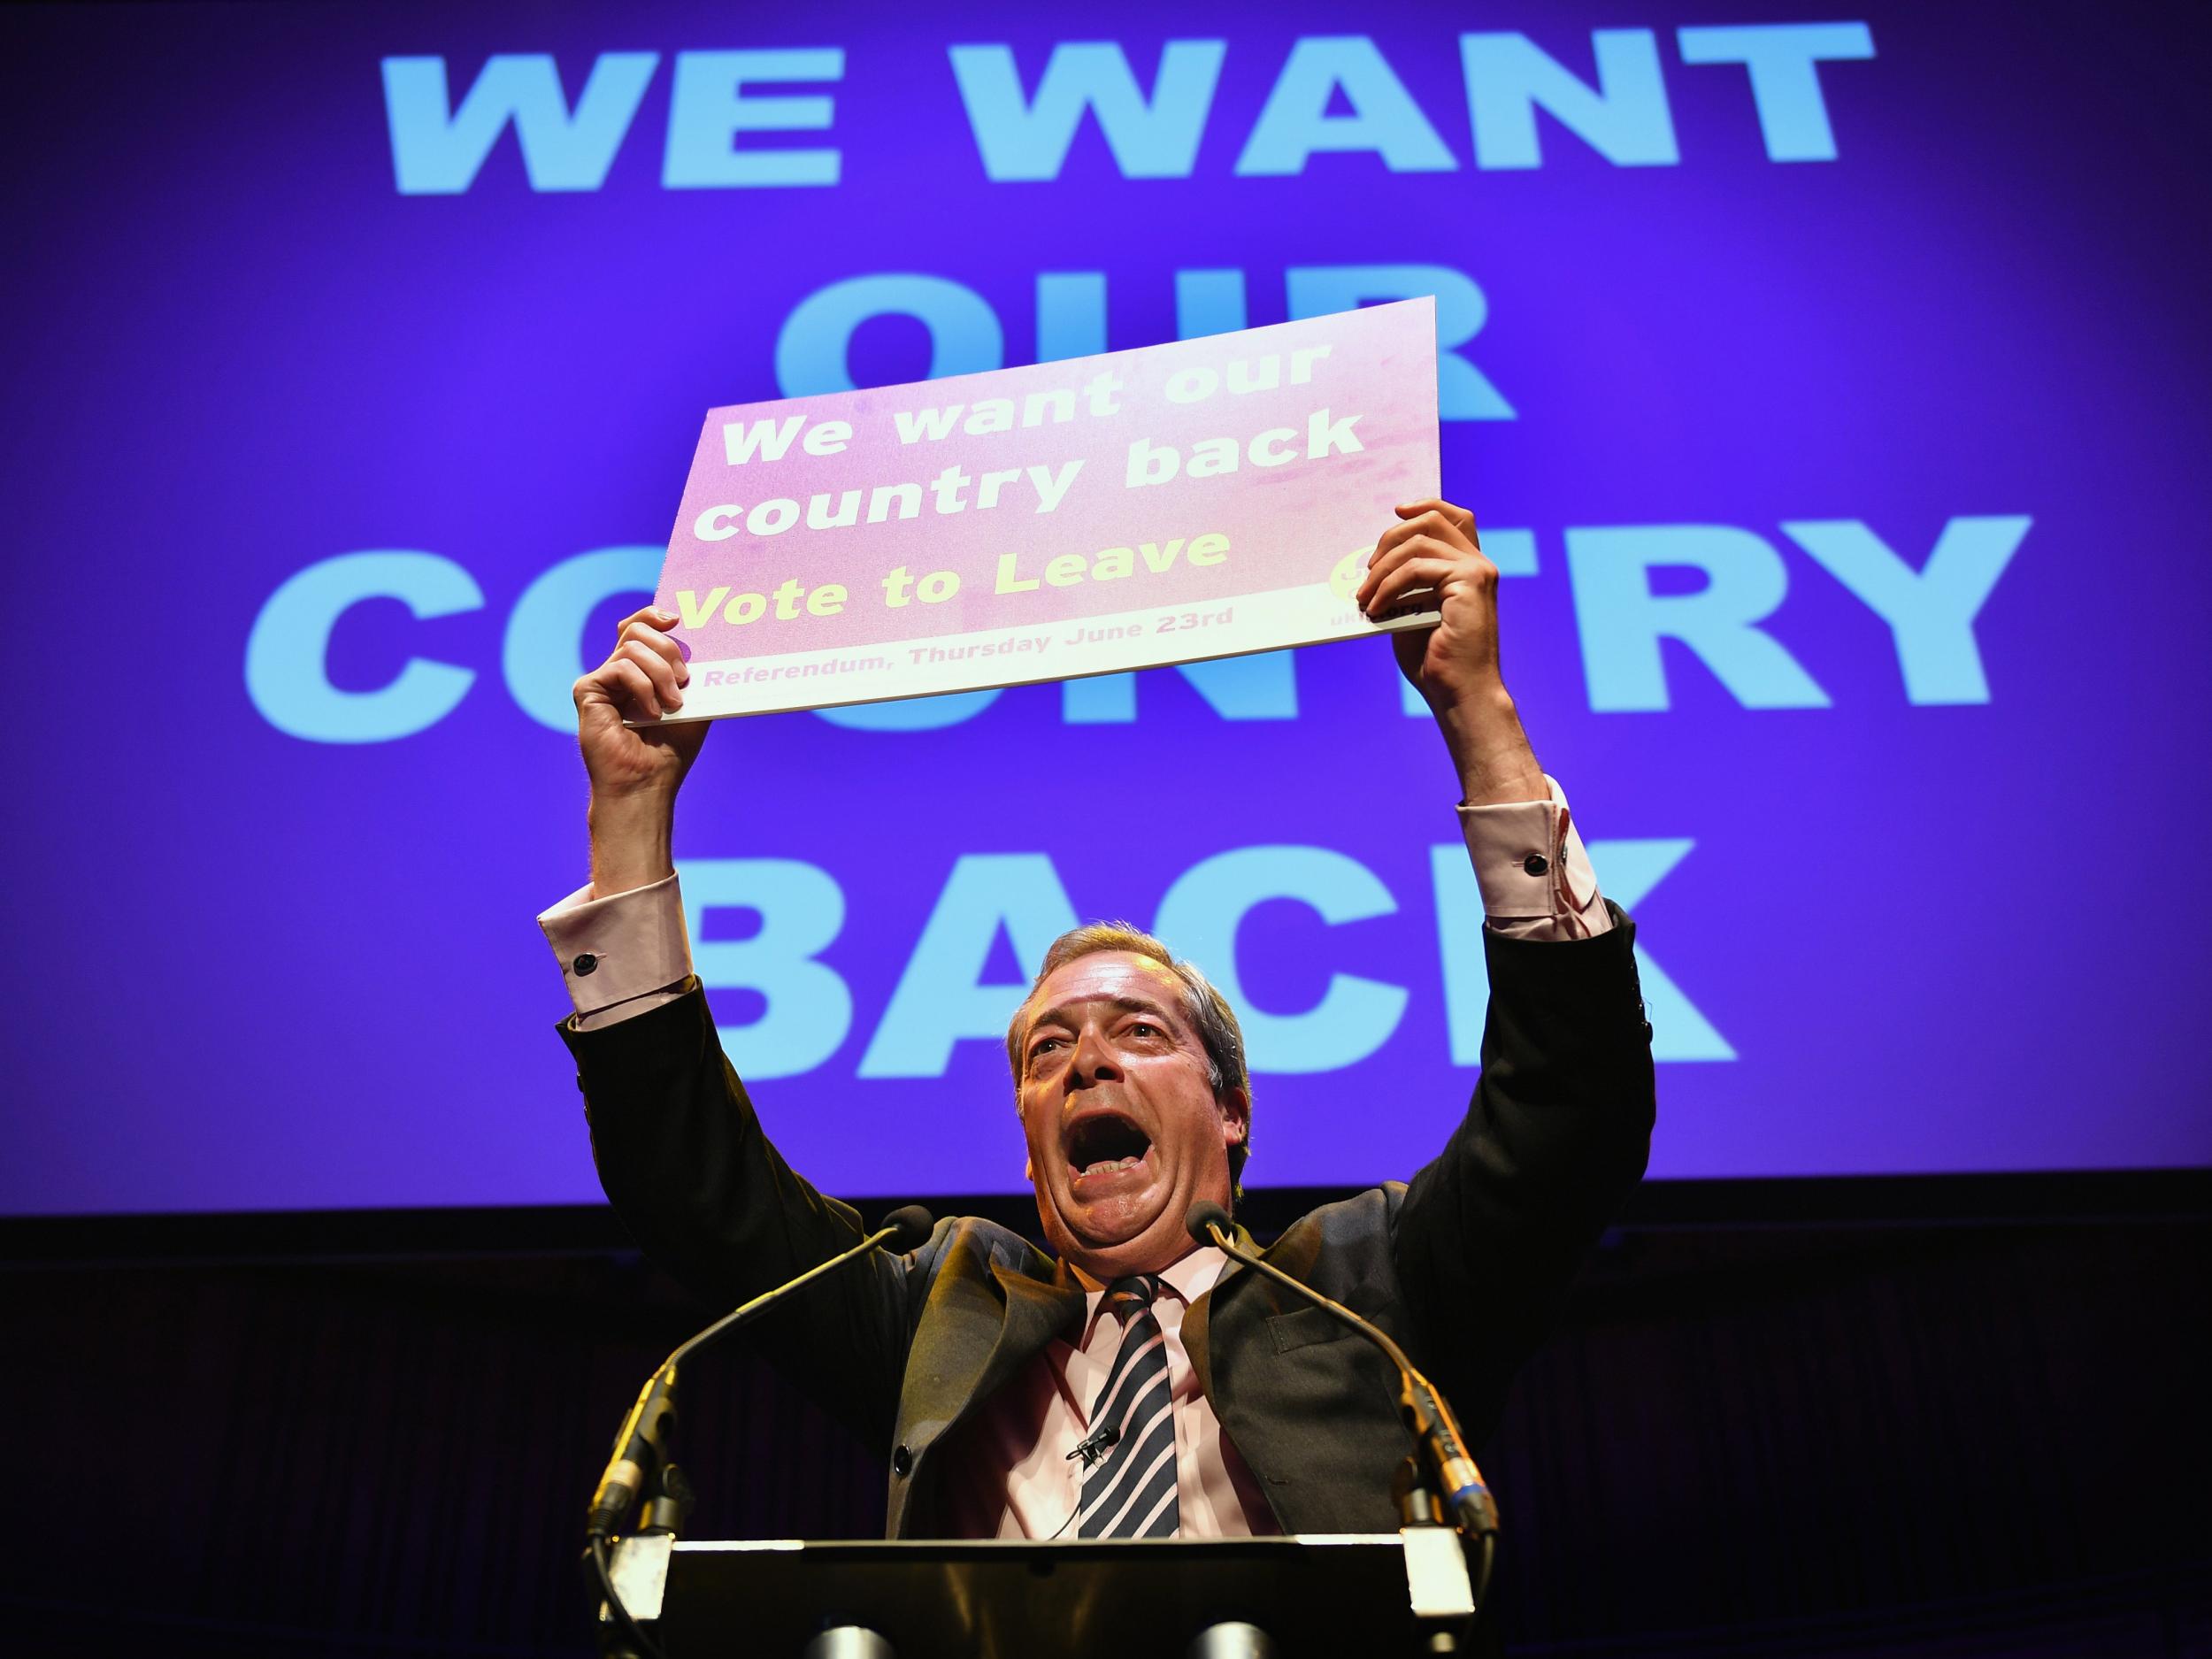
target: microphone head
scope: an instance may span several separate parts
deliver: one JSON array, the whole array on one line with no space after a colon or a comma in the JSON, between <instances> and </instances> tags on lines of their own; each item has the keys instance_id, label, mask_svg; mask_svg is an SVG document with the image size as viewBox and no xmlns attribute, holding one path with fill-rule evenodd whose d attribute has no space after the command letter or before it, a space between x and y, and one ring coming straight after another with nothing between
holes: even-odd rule
<instances>
[{"instance_id":1,"label":"microphone head","mask_svg":"<svg viewBox=\"0 0 2212 1659\"><path fill-rule=\"evenodd\" d=\"M933 1229L933 1218L926 1208L917 1205L909 1205L893 1211L885 1217L881 1226L897 1230L884 1247L896 1253L904 1254L919 1248L929 1238Z\"/></svg>"},{"instance_id":2,"label":"microphone head","mask_svg":"<svg viewBox=\"0 0 2212 1659\"><path fill-rule=\"evenodd\" d=\"M1212 1247L1216 1242L1210 1230L1217 1226L1225 1234L1233 1233L1230 1214L1219 1203L1202 1200L1190 1206L1186 1216L1186 1226L1189 1235L1201 1246Z\"/></svg>"}]
</instances>

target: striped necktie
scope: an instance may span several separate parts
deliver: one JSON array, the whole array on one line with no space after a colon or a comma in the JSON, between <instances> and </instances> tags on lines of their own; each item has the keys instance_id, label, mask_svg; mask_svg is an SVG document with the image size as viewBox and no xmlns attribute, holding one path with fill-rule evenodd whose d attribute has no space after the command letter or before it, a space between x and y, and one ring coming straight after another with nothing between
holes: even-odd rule
<instances>
[{"instance_id":1,"label":"striped necktie","mask_svg":"<svg viewBox=\"0 0 2212 1659\"><path fill-rule=\"evenodd\" d=\"M1162 1328L1151 1307L1160 1282L1152 1277L1131 1277L1116 1281L1106 1292L1105 1305L1122 1319L1122 1337L1112 1365L1089 1414L1093 1434L1111 1425L1118 1436L1106 1455L1083 1475L1078 1535L1088 1538L1164 1538L1179 1530L1178 1473L1171 1384Z\"/></svg>"}]
</instances>

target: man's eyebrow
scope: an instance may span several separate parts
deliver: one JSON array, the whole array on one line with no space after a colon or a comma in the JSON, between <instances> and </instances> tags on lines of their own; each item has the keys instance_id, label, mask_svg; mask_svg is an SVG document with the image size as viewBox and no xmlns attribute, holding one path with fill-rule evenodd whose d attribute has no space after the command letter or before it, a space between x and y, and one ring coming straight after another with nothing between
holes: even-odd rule
<instances>
[{"instance_id":1,"label":"man's eyebrow","mask_svg":"<svg viewBox=\"0 0 2212 1659\"><path fill-rule=\"evenodd\" d=\"M1085 999L1086 1004L1102 1002L1120 1013L1144 1013L1164 1018L1169 1017L1169 1010L1162 1005L1148 999L1129 996L1116 995ZM1053 1022L1066 1025L1074 1024L1069 1014L1075 1004L1058 1004L1042 1010L1032 1018L1025 1033L1025 1047L1040 1027Z\"/></svg>"}]
</instances>

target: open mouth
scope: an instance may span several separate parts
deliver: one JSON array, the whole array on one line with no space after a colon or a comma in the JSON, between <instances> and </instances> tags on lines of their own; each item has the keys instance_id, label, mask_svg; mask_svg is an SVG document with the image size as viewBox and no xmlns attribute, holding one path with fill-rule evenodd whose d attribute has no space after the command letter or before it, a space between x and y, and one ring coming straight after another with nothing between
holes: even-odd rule
<instances>
[{"instance_id":1,"label":"open mouth","mask_svg":"<svg viewBox=\"0 0 2212 1659\"><path fill-rule=\"evenodd\" d=\"M1087 1115L1068 1125L1065 1143L1071 1174L1078 1179L1107 1175L1141 1164L1152 1144L1149 1137L1130 1119L1110 1110Z\"/></svg>"}]
</instances>

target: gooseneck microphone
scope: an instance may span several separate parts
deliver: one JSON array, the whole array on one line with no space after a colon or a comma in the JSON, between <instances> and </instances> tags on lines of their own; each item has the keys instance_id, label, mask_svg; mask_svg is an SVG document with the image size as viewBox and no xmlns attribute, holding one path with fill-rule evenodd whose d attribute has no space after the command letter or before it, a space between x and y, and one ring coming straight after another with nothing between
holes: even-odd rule
<instances>
[{"instance_id":1,"label":"gooseneck microphone","mask_svg":"<svg viewBox=\"0 0 2212 1659\"><path fill-rule=\"evenodd\" d=\"M673 1425L678 1364L706 1344L759 1316L787 1295L844 1264L880 1247L902 1254L918 1248L928 1237L934 1223L926 1209L909 1205L887 1215L882 1226L846 1250L738 1307L678 1347L647 1381L616 1438L614 1450L591 1501L587 1537L603 1540L611 1536L644 1489L656 1467L664 1463Z\"/></svg>"},{"instance_id":2,"label":"gooseneck microphone","mask_svg":"<svg viewBox=\"0 0 2212 1659\"><path fill-rule=\"evenodd\" d=\"M679 1363L715 1339L759 1316L791 1293L879 1247L904 1255L927 1240L934 1224L927 1210L909 1205L888 1214L882 1226L842 1252L738 1307L679 1346L649 1378L615 1438L613 1453L593 1494L587 1526L587 1561L613 1625L602 1640L609 1655L633 1653L660 1659L658 1648L626 1609L611 1578L608 1544L624 1518L649 1488L656 1488L645 1511L646 1531L674 1533L690 1504L690 1492L669 1456L675 1424L675 1394Z\"/></svg>"},{"instance_id":3,"label":"gooseneck microphone","mask_svg":"<svg viewBox=\"0 0 2212 1659\"><path fill-rule=\"evenodd\" d=\"M1400 1371L1400 1407L1405 1424L1459 1525L1484 1544L1486 1563L1500 1524L1494 1500L1441 1394L1413 1364L1398 1343L1372 1323L1235 1243L1228 1212L1218 1203L1201 1200L1187 1211L1186 1228L1197 1243L1216 1248L1324 1309L1379 1348Z\"/></svg>"}]
</instances>

